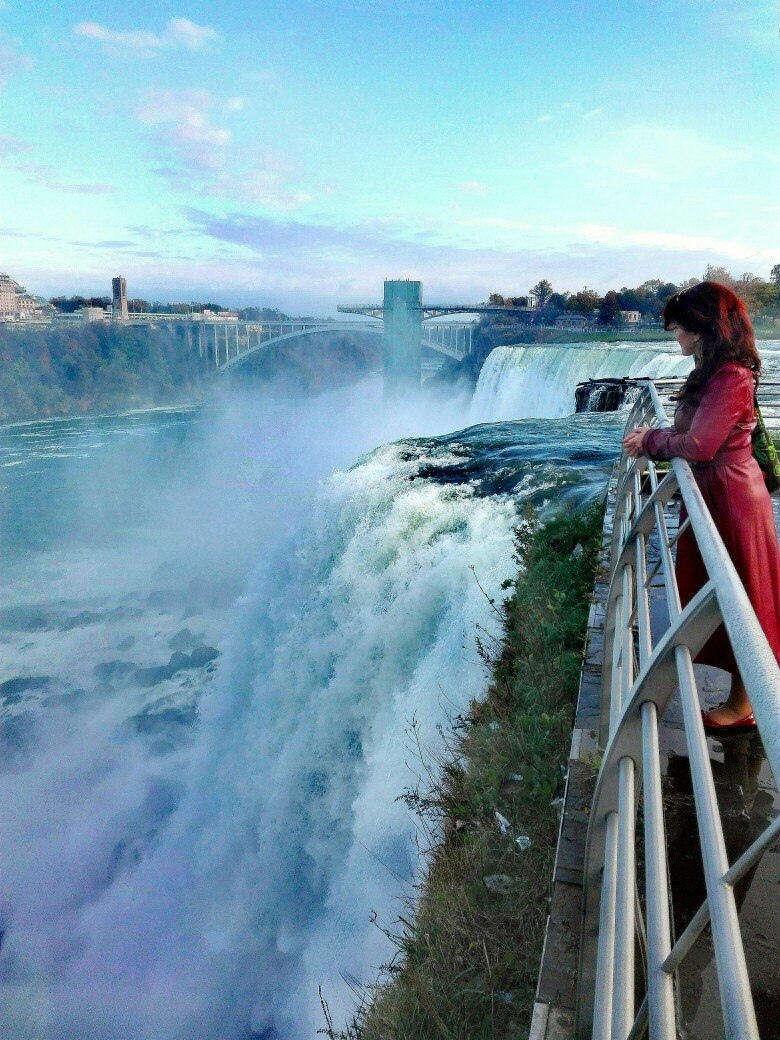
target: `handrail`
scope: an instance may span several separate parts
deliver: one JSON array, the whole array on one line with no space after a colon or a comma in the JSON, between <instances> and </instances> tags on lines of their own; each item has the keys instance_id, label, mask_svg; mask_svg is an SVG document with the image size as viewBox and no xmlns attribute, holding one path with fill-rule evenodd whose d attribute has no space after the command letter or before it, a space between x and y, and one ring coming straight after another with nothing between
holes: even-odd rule
<instances>
[{"instance_id":1,"label":"handrail","mask_svg":"<svg viewBox=\"0 0 780 1040\"><path fill-rule=\"evenodd\" d=\"M629 1040L649 1033L652 1040L673 1040L679 1033L674 991L675 973L707 923L711 927L726 1040L759 1040L733 888L777 837L779 825L774 820L733 866L729 866L693 669L693 659L716 628L723 622L731 642L775 782L780 778L780 670L686 460L674 459L662 480L652 460L622 456L618 466L613 522L611 573L604 628L600 742L605 749L591 808L585 859L584 912L577 1005L577 1040ZM658 734L659 721L676 687L680 693L707 897L683 934L673 946ZM710 580L683 609L673 569L672 550L679 533L670 539L664 510L678 493ZM646 991L637 1012L634 950L642 922L637 916L636 817L640 792L644 803L644 908L647 960ZM669 625L654 647L651 633L647 555L649 541L659 554L658 568L663 569ZM627 420L626 431L641 425L670 426L654 381L645 380Z\"/></svg>"}]
</instances>

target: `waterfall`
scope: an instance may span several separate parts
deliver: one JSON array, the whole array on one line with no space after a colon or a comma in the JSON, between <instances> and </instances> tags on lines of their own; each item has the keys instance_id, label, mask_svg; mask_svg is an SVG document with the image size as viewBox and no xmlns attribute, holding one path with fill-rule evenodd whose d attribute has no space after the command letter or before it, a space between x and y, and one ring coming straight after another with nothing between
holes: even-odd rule
<instances>
[{"instance_id":1,"label":"waterfall","mask_svg":"<svg viewBox=\"0 0 780 1040\"><path fill-rule=\"evenodd\" d=\"M234 416L228 423L236 453L244 444L248 455L243 481L204 484L219 513L206 515L204 526L239 537L245 483L266 523L243 595L226 618L218 669L200 691L188 671L150 688L133 680L133 668L151 663L186 621L194 634L210 625L210 614L191 600L168 595L163 612L144 584L136 596L117 583L100 601L70 607L81 627L43 631L33 615L31 632L7 632L17 645L47 640L35 659L49 661L45 688L10 696L5 734L17 738L16 760L3 775L5 797L0 808L0 847L4 850L2 948L7 973L0 981L0 1035L55 1040L149 1040L309 1040L323 1024L316 988L321 984L336 1020L346 1021L353 997L343 978L368 982L392 951L370 914L390 924L419 872L413 821L399 796L414 782L407 729L414 719L425 748L440 748L439 728L483 692L487 677L474 647L475 626L499 631L492 604L513 569L513 532L522 500L580 502L602 483L618 432L613 421L577 415L570 423L528 422L390 442L323 478L312 501L294 481L317 470L314 457L326 419L331 440L359 437L359 414L372 423L380 405L357 405L357 414L308 402L309 421L289 410L263 428ZM198 511L186 509L194 473L164 507L178 545L180 516L188 516L186 554L198 553ZM137 553L126 534L118 558L106 547L100 570L109 586ZM30 665L20 676L42 675L41 665ZM225 465L216 450L214 482ZM145 526L137 534L148 549Z\"/></svg>"},{"instance_id":2,"label":"waterfall","mask_svg":"<svg viewBox=\"0 0 780 1040\"><path fill-rule=\"evenodd\" d=\"M634 344L619 343L612 345L571 344L550 346L498 347L490 353L483 367L472 399L470 417L471 422L491 422L512 419L542 417L557 418L575 412L574 396L577 384L590 378L638 376L673 377L686 375L691 366L691 360L682 356L676 348L662 344Z\"/></svg>"}]
</instances>

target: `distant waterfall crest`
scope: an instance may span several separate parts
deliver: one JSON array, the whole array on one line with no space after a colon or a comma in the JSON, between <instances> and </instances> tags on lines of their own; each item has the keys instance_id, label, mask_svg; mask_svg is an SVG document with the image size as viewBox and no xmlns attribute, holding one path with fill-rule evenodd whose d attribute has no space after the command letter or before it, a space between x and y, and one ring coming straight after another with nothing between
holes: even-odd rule
<instances>
[{"instance_id":1,"label":"distant waterfall crest","mask_svg":"<svg viewBox=\"0 0 780 1040\"><path fill-rule=\"evenodd\" d=\"M575 412L574 395L577 384L588 379L627 376L682 377L690 370L691 361L677 352L652 344L573 345L500 347L491 352L484 364L471 403L470 421L475 422L489 422L523 418L557 418Z\"/></svg>"}]
</instances>

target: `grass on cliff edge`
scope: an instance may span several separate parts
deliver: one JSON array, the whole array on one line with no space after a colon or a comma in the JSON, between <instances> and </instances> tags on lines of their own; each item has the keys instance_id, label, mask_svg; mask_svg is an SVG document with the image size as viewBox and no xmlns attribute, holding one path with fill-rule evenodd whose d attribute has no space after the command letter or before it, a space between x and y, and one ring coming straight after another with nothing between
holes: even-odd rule
<instances>
[{"instance_id":1,"label":"grass on cliff edge","mask_svg":"<svg viewBox=\"0 0 780 1040\"><path fill-rule=\"evenodd\" d=\"M556 801L562 793L590 599L601 535L603 503L561 516L539 528L532 509L516 531L517 579L504 583L510 597L494 610L503 632L500 641L483 634L477 645L493 676L486 698L472 703L467 716L454 718L444 752L434 757L418 744L414 721L409 731L430 786L402 795L417 816L425 871L408 906L389 936L397 949L393 962L383 967L381 980L366 993L346 1031L336 1032L323 999L327 1027L319 1031L333 1040L514 1040L528 1033L548 911L559 816Z\"/></svg>"}]
</instances>

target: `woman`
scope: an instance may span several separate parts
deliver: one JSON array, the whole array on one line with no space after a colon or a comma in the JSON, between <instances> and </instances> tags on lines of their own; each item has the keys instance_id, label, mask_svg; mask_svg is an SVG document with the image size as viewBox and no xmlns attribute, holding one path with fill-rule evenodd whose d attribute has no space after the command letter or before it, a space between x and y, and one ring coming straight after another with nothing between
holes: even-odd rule
<instances>
[{"instance_id":1,"label":"woman","mask_svg":"<svg viewBox=\"0 0 780 1040\"><path fill-rule=\"evenodd\" d=\"M761 366L750 322L742 301L727 288L715 282L703 282L670 297L663 311L664 328L674 332L683 354L695 357L695 366L678 394L672 429L636 428L623 439L624 450L631 456L643 454L656 461L679 457L691 462L695 478L775 656L780 662L780 555L771 502L759 467L752 455L751 434L755 424L753 401ZM702 715L706 731L713 734L746 732L755 726L751 707L723 624L703 647L695 661L724 669L733 675L727 701ZM683 607L709 579L690 526L678 539L676 574ZM680 522L687 516L683 506Z\"/></svg>"}]
</instances>

